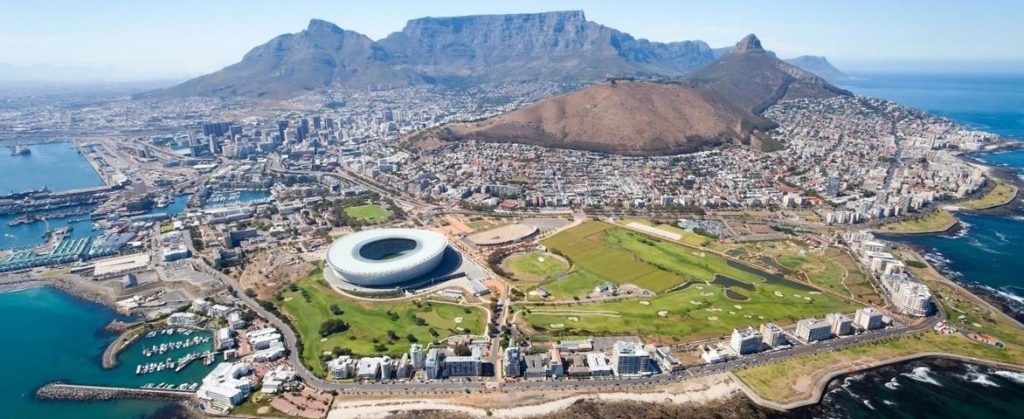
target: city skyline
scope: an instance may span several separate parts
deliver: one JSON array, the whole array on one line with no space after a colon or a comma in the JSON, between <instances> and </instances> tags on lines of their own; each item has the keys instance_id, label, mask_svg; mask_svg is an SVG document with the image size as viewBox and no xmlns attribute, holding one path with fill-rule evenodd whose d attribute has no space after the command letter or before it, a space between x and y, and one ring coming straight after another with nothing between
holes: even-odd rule
<instances>
[{"instance_id":1,"label":"city skyline","mask_svg":"<svg viewBox=\"0 0 1024 419\"><path fill-rule=\"evenodd\" d=\"M584 10L587 19L653 41L703 40L713 47L726 47L748 33L756 33L781 56L824 55L842 69L851 72L897 71L1019 73L1024 69L1024 54L1012 44L1024 34L1014 23L1024 15L1024 7L1005 1L966 5L952 2L907 2L894 5L871 1L855 5L813 4L798 2L711 5L654 2L627 10L615 4L570 1L500 4L453 1L425 4L410 2L384 8L364 1L339 5L317 0L287 7L269 3L220 2L211 4L137 4L113 1L85 6L60 0L47 5L19 4L10 6L0 21L0 79L126 80L179 79L212 72L235 62L253 47L278 35L301 31L312 18L324 19L377 40L402 29L406 21L420 17L539 12L559 10Z\"/></svg>"}]
</instances>

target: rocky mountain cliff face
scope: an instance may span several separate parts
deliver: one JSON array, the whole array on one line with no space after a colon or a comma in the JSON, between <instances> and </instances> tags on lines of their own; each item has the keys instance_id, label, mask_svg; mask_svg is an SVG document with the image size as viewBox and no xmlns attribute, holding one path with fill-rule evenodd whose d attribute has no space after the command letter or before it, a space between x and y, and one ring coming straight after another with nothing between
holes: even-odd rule
<instances>
[{"instance_id":1,"label":"rocky mountain cliff face","mask_svg":"<svg viewBox=\"0 0 1024 419\"><path fill-rule=\"evenodd\" d=\"M151 94L155 96L240 96L275 98L285 98L325 87L363 88L372 85L396 86L423 83L457 85L488 82L541 81L592 82L614 77L679 77L728 54L724 49L712 50L703 40L662 43L635 38L628 34L587 20L581 10L530 14L494 15L413 19L403 29L375 42L364 35L342 29L329 22L313 19L304 31L279 36L247 53L242 61L221 70Z\"/></svg>"},{"instance_id":2,"label":"rocky mountain cliff face","mask_svg":"<svg viewBox=\"0 0 1024 419\"><path fill-rule=\"evenodd\" d=\"M603 83L578 91L543 100L520 109L479 122L448 125L411 136L406 143L413 147L468 140L523 143L548 147L578 149L618 154L647 156L693 152L728 145L736 145L768 150L778 145L768 142L765 133L777 125L760 115L764 110L781 100L805 98L826 98L850 93L833 86L823 79L782 61L763 49L757 37L750 35L739 42L726 56L674 82L621 82Z\"/></svg>"},{"instance_id":3,"label":"rocky mountain cliff face","mask_svg":"<svg viewBox=\"0 0 1024 419\"><path fill-rule=\"evenodd\" d=\"M451 84L506 81L595 81L610 77L653 76L679 76L714 60L711 50L703 41L660 43L634 38L628 34L586 20L582 11L497 15L414 19L404 29L376 42L365 36L320 20L312 20L307 29L299 33L282 35L250 51L240 62L215 73L197 78L156 94L175 96L191 95L285 97L328 86L361 87L371 84L447 83Z\"/></svg>"}]
</instances>

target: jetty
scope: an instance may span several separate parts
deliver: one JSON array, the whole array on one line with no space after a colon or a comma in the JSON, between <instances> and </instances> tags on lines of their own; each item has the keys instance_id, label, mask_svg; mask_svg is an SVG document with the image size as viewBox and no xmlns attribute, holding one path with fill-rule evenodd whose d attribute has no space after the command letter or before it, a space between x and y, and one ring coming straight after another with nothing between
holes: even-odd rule
<instances>
[{"instance_id":1,"label":"jetty","mask_svg":"<svg viewBox=\"0 0 1024 419\"><path fill-rule=\"evenodd\" d=\"M45 385L36 390L35 395L38 399L51 400L72 400L77 401L100 400L123 400L127 399L146 400L191 401L195 395L195 391L181 390L169 388L133 388L67 384L59 382L54 382Z\"/></svg>"}]
</instances>

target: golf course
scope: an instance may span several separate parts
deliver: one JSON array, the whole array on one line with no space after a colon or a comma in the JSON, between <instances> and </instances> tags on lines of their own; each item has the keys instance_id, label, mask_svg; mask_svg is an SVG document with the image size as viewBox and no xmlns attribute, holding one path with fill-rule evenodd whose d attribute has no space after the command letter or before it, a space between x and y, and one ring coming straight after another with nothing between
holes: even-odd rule
<instances>
[{"instance_id":1,"label":"golf course","mask_svg":"<svg viewBox=\"0 0 1024 419\"><path fill-rule=\"evenodd\" d=\"M429 300L416 300L396 302L382 301L359 301L345 297L332 289L324 280L321 271L317 271L286 288L274 303L291 321L302 342L302 360L317 375L325 374L325 366L320 358L323 353L338 348L349 349L353 354L368 356L383 354L398 356L407 351L411 343L418 342L424 344L454 335L484 333L486 314L481 308ZM324 334L324 323L331 319L340 320L348 327L338 327L336 332Z\"/></svg>"},{"instance_id":2,"label":"golf course","mask_svg":"<svg viewBox=\"0 0 1024 419\"><path fill-rule=\"evenodd\" d=\"M727 334L732 328L769 322L791 324L802 318L820 316L832 312L854 312L857 306L813 288L710 253L628 230L608 223L593 221L562 232L544 241L550 252L563 255L574 264L571 273L563 278L545 283L542 287L556 297L570 294L579 297L602 283L631 284L656 292L656 297L642 299L634 298L588 303L584 298L573 304L545 305L522 305L521 322L537 334L556 335L600 335L637 334L654 339L690 340Z\"/></svg>"}]
</instances>

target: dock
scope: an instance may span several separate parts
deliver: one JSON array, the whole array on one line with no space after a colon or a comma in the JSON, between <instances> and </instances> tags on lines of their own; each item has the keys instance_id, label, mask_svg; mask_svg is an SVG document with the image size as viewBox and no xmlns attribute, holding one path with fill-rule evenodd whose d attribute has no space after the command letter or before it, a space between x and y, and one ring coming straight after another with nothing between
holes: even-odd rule
<instances>
[{"instance_id":1,"label":"dock","mask_svg":"<svg viewBox=\"0 0 1024 419\"><path fill-rule=\"evenodd\" d=\"M54 382L45 385L36 390L35 395L38 399L51 400L75 400L79 401L92 400L154 400L187 401L192 400L195 395L195 391L169 389L112 387L104 386L67 384L59 382Z\"/></svg>"}]
</instances>

